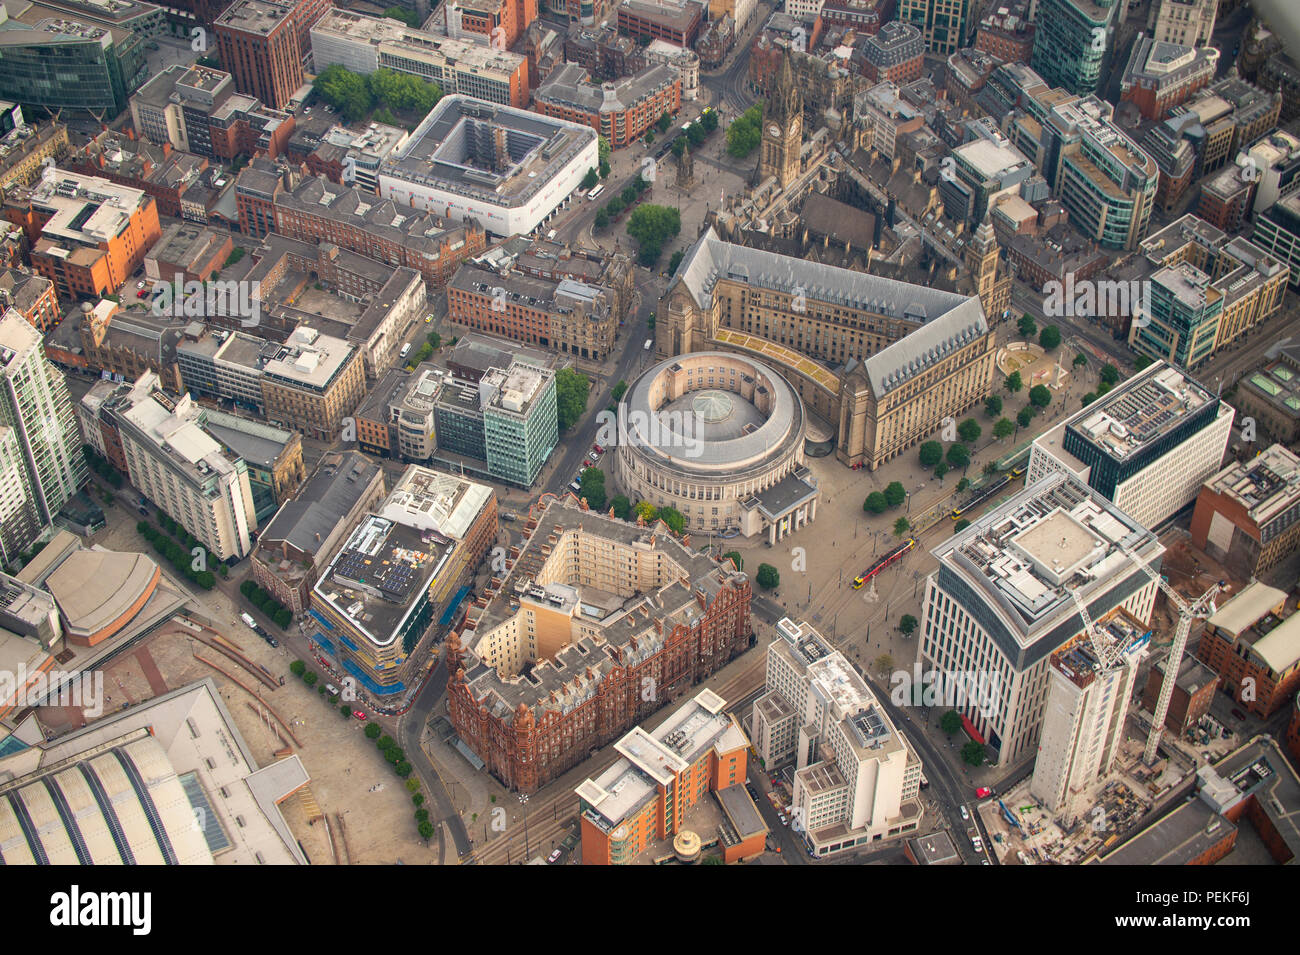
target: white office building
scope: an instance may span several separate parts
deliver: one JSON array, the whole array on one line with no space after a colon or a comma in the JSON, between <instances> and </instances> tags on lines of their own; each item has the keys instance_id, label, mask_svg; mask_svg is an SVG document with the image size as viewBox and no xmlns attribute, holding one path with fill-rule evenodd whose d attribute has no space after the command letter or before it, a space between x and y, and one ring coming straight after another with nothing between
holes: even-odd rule
<instances>
[{"instance_id":1,"label":"white office building","mask_svg":"<svg viewBox=\"0 0 1300 955\"><path fill-rule=\"evenodd\" d=\"M923 814L918 796L922 765L862 678L846 658L812 627L783 618L777 625L778 638L768 646L766 690L753 709L751 738L765 766L772 767L794 757L796 768L792 804L793 824L812 853L818 857L915 831Z\"/></svg>"},{"instance_id":2,"label":"white office building","mask_svg":"<svg viewBox=\"0 0 1300 955\"><path fill-rule=\"evenodd\" d=\"M954 708L963 716L967 734L987 745L992 761L1005 766L1033 754L1039 742L1049 686L1050 657L1080 634L1084 626L1070 590L1076 591L1096 621L1120 606L1141 624L1150 620L1157 585L1124 551L1158 567L1164 548L1150 531L1077 479L1061 472L1047 475L932 550L940 565L927 579L918 644L918 663L922 672L933 671L944 686L980 684L982 693L953 697Z\"/></svg>"},{"instance_id":3,"label":"white office building","mask_svg":"<svg viewBox=\"0 0 1300 955\"><path fill-rule=\"evenodd\" d=\"M1025 480L1027 485L1052 472L1067 473L1082 480L1145 527L1154 527L1194 501L1202 484L1219 470L1230 436L1234 410L1168 362L1158 361L1037 438L1032 447Z\"/></svg>"}]
</instances>

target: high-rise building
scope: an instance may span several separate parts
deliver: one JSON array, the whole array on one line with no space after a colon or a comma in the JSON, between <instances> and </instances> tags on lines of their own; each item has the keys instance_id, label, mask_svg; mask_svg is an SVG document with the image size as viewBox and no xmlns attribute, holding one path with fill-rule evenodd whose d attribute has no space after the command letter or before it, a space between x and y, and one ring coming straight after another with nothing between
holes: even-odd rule
<instances>
[{"instance_id":1,"label":"high-rise building","mask_svg":"<svg viewBox=\"0 0 1300 955\"><path fill-rule=\"evenodd\" d=\"M1206 47L1211 43L1219 5L1218 0L1156 0L1152 8L1150 20L1152 37L1156 42L1177 44L1189 47Z\"/></svg>"},{"instance_id":2,"label":"high-rise building","mask_svg":"<svg viewBox=\"0 0 1300 955\"><path fill-rule=\"evenodd\" d=\"M1283 445L1273 445L1245 462L1234 462L1206 479L1198 494L1191 524L1191 537L1193 544L1234 570L1254 577L1271 569L1300 549L1300 458Z\"/></svg>"},{"instance_id":3,"label":"high-rise building","mask_svg":"<svg viewBox=\"0 0 1300 955\"><path fill-rule=\"evenodd\" d=\"M1218 471L1231 434L1234 410L1173 366L1158 361L1038 437L1032 445L1026 478L1027 485L1056 470L1074 475L1147 528L1156 526L1192 502L1206 479Z\"/></svg>"},{"instance_id":4,"label":"high-rise building","mask_svg":"<svg viewBox=\"0 0 1300 955\"><path fill-rule=\"evenodd\" d=\"M923 766L854 666L811 626L783 618L776 625L777 638L767 647L765 692L754 704L751 735L764 766L778 765L793 756L796 764L791 808L810 853L819 857L917 830L923 813L918 797Z\"/></svg>"},{"instance_id":5,"label":"high-rise building","mask_svg":"<svg viewBox=\"0 0 1300 955\"><path fill-rule=\"evenodd\" d=\"M302 50L296 19L297 6L290 0L236 0L217 20L214 26L222 68L234 76L236 89L256 98L273 109L283 109L303 83Z\"/></svg>"},{"instance_id":6,"label":"high-rise building","mask_svg":"<svg viewBox=\"0 0 1300 955\"><path fill-rule=\"evenodd\" d=\"M1042 734L1029 791L1052 813L1078 812L1082 807L1072 801L1109 774L1124 736L1125 718L1139 663L1151 636L1148 628L1118 608L1095 624L1107 653L1115 654L1109 662L1099 659L1096 648L1087 637L1081 637L1051 656L1048 695L1043 717Z\"/></svg>"},{"instance_id":7,"label":"high-rise building","mask_svg":"<svg viewBox=\"0 0 1300 955\"><path fill-rule=\"evenodd\" d=\"M513 362L508 369L490 371L479 383L480 394L490 389L490 396L483 406L486 456L489 472L517 485L530 487L558 442L557 400L554 372L519 362Z\"/></svg>"},{"instance_id":8,"label":"high-rise building","mask_svg":"<svg viewBox=\"0 0 1300 955\"><path fill-rule=\"evenodd\" d=\"M1121 605L1140 625L1149 622L1158 585L1124 553L1130 552L1157 572L1164 549L1155 535L1077 478L1055 472L1035 482L932 550L939 568L927 578L918 643L918 666L935 680L961 717L968 733L992 751L992 762L1005 767L1030 756L1037 750L1047 698L1051 656L1081 634L1084 624L1070 591L1082 598L1092 619L1099 620Z\"/></svg>"},{"instance_id":9,"label":"high-rise building","mask_svg":"<svg viewBox=\"0 0 1300 955\"><path fill-rule=\"evenodd\" d=\"M897 21L909 23L921 31L928 51L946 56L963 47L970 46L980 8L974 0L898 0Z\"/></svg>"},{"instance_id":10,"label":"high-rise building","mask_svg":"<svg viewBox=\"0 0 1300 955\"><path fill-rule=\"evenodd\" d=\"M44 526L37 511L26 461L17 431L11 427L0 424L0 557L6 565L10 564L40 536Z\"/></svg>"},{"instance_id":11,"label":"high-rise building","mask_svg":"<svg viewBox=\"0 0 1300 955\"><path fill-rule=\"evenodd\" d=\"M1122 0L1042 0L1038 7L1031 65L1050 85L1063 88L1076 95L1096 94L1106 73L1105 65L1112 51L1117 27L1117 9Z\"/></svg>"},{"instance_id":12,"label":"high-rise building","mask_svg":"<svg viewBox=\"0 0 1300 955\"><path fill-rule=\"evenodd\" d=\"M57 514L88 479L88 470L81 448L82 443L74 409L64 376L45 358L41 336L17 311L9 310L0 319L0 371L3 386L0 390L0 424L13 430L25 464L27 492L32 497L42 530L48 528ZM11 447L7 456L12 462L13 456Z\"/></svg>"},{"instance_id":13,"label":"high-rise building","mask_svg":"<svg viewBox=\"0 0 1300 955\"><path fill-rule=\"evenodd\" d=\"M205 412L188 394L175 398L162 390L157 376L148 372L131 384L118 385L106 398L90 392L83 401L83 423L89 432L96 420L120 442L131 484L208 549L219 560L240 559L250 553L258 524L247 465L238 455L229 452L204 428Z\"/></svg>"}]
</instances>

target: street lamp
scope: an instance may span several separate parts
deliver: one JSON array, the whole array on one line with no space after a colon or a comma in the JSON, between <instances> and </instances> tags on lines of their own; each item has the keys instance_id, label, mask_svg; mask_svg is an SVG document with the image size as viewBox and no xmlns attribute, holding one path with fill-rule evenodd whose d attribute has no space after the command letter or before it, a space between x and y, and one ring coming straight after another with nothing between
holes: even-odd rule
<instances>
[{"instance_id":1,"label":"street lamp","mask_svg":"<svg viewBox=\"0 0 1300 955\"><path fill-rule=\"evenodd\" d=\"M529 799L528 794L522 792L518 797L520 805L523 809L525 834L525 861L529 858L530 854L529 847L528 826L528 822L526 806Z\"/></svg>"}]
</instances>

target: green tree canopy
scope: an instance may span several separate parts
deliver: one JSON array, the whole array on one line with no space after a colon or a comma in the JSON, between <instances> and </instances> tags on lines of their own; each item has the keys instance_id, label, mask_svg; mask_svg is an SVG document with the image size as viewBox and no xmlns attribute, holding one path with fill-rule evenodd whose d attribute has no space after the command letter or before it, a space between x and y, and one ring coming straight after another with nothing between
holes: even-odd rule
<instances>
[{"instance_id":1,"label":"green tree canopy","mask_svg":"<svg viewBox=\"0 0 1300 955\"><path fill-rule=\"evenodd\" d=\"M880 492L871 492L864 500L863 510L877 515L883 513L889 506L885 495Z\"/></svg>"},{"instance_id":2,"label":"green tree canopy","mask_svg":"<svg viewBox=\"0 0 1300 955\"><path fill-rule=\"evenodd\" d=\"M1047 407L1051 402L1052 397L1050 389L1043 385L1034 385L1029 392L1029 400L1032 405L1041 408Z\"/></svg>"},{"instance_id":3,"label":"green tree canopy","mask_svg":"<svg viewBox=\"0 0 1300 955\"><path fill-rule=\"evenodd\" d=\"M1022 389L1023 385L1022 376L1018 370L1007 376L1004 382L1004 386L1007 391L1014 394Z\"/></svg>"},{"instance_id":4,"label":"green tree canopy","mask_svg":"<svg viewBox=\"0 0 1300 955\"><path fill-rule=\"evenodd\" d=\"M958 434L962 441L968 444L973 444L979 439L982 433L982 428L974 418L967 418L958 425Z\"/></svg>"},{"instance_id":5,"label":"green tree canopy","mask_svg":"<svg viewBox=\"0 0 1300 955\"><path fill-rule=\"evenodd\" d=\"M627 231L639 244L639 257L643 265L653 265L658 258L665 243L680 233L681 227L680 212L675 208L647 203L639 206L633 211L628 220Z\"/></svg>"},{"instance_id":6,"label":"green tree canopy","mask_svg":"<svg viewBox=\"0 0 1300 955\"><path fill-rule=\"evenodd\" d=\"M987 396L984 401L985 413L991 418L995 418L1001 413L1003 406L1003 400L1000 396L994 395Z\"/></svg>"},{"instance_id":7,"label":"green tree canopy","mask_svg":"<svg viewBox=\"0 0 1300 955\"><path fill-rule=\"evenodd\" d=\"M632 514L632 506L630 500L625 496L620 494L613 497L609 503L613 510L616 517L622 520L629 520Z\"/></svg>"},{"instance_id":8,"label":"green tree canopy","mask_svg":"<svg viewBox=\"0 0 1300 955\"><path fill-rule=\"evenodd\" d=\"M753 106L729 125L726 135L726 146L728 154L737 159L743 159L755 150L761 142L762 103Z\"/></svg>"},{"instance_id":9,"label":"green tree canopy","mask_svg":"<svg viewBox=\"0 0 1300 955\"><path fill-rule=\"evenodd\" d=\"M590 380L571 368L563 368L555 376L557 403L558 425L561 432L569 430L579 419L586 408L590 387Z\"/></svg>"},{"instance_id":10,"label":"green tree canopy","mask_svg":"<svg viewBox=\"0 0 1300 955\"><path fill-rule=\"evenodd\" d=\"M1023 428L1028 427L1032 421L1034 414L1032 408L1032 404L1020 409L1017 415L1017 422L1019 426Z\"/></svg>"},{"instance_id":11,"label":"green tree canopy","mask_svg":"<svg viewBox=\"0 0 1300 955\"><path fill-rule=\"evenodd\" d=\"M673 507L661 507L656 512L656 517L661 520L675 533L679 535L683 533L685 529L685 519L683 515Z\"/></svg>"},{"instance_id":12,"label":"green tree canopy","mask_svg":"<svg viewBox=\"0 0 1300 955\"><path fill-rule=\"evenodd\" d=\"M963 746L961 752L961 756L962 760L973 767L977 767L984 764L986 757L985 746L972 740Z\"/></svg>"},{"instance_id":13,"label":"green tree canopy","mask_svg":"<svg viewBox=\"0 0 1300 955\"><path fill-rule=\"evenodd\" d=\"M1023 338L1030 338L1037 332L1037 325L1033 318L1028 313L1024 313L1017 323L1018 331Z\"/></svg>"},{"instance_id":14,"label":"green tree canopy","mask_svg":"<svg viewBox=\"0 0 1300 955\"><path fill-rule=\"evenodd\" d=\"M1099 374L1101 381L1112 386L1119 381L1119 372L1116 366L1110 363L1106 363L1101 368Z\"/></svg>"},{"instance_id":15,"label":"green tree canopy","mask_svg":"<svg viewBox=\"0 0 1300 955\"><path fill-rule=\"evenodd\" d=\"M606 506L605 473L597 468L591 467L584 470L581 476L579 497L585 498L591 510L601 511L605 510Z\"/></svg>"},{"instance_id":16,"label":"green tree canopy","mask_svg":"<svg viewBox=\"0 0 1300 955\"><path fill-rule=\"evenodd\" d=\"M1002 417L993 426L993 435L1000 440L1011 436L1015 431L1015 426L1013 422L1006 417Z\"/></svg>"},{"instance_id":17,"label":"green tree canopy","mask_svg":"<svg viewBox=\"0 0 1300 955\"><path fill-rule=\"evenodd\" d=\"M958 443L950 445L947 451L946 457L947 462L953 469L962 468L968 465L970 460L969 452L963 444Z\"/></svg>"},{"instance_id":18,"label":"green tree canopy","mask_svg":"<svg viewBox=\"0 0 1300 955\"><path fill-rule=\"evenodd\" d=\"M929 441L921 444L918 450L919 461L922 467L927 468L932 468L940 461L943 455L943 447L941 443L936 441Z\"/></svg>"},{"instance_id":19,"label":"green tree canopy","mask_svg":"<svg viewBox=\"0 0 1300 955\"><path fill-rule=\"evenodd\" d=\"M590 191L599 181L599 177L597 171L594 167L590 167L580 184L580 188L584 191Z\"/></svg>"},{"instance_id":20,"label":"green tree canopy","mask_svg":"<svg viewBox=\"0 0 1300 955\"><path fill-rule=\"evenodd\" d=\"M910 530L910 523L906 517L899 516L895 521L893 525L893 535L900 538Z\"/></svg>"},{"instance_id":21,"label":"green tree canopy","mask_svg":"<svg viewBox=\"0 0 1300 955\"><path fill-rule=\"evenodd\" d=\"M1046 350L1050 351L1055 349L1061 344L1061 334L1058 326L1050 325L1042 328L1039 334L1039 344Z\"/></svg>"},{"instance_id":22,"label":"green tree canopy","mask_svg":"<svg viewBox=\"0 0 1300 955\"><path fill-rule=\"evenodd\" d=\"M892 508L900 506L906 501L907 493L901 482L894 481L887 486L884 492L884 496L887 502L888 506Z\"/></svg>"},{"instance_id":23,"label":"green tree canopy","mask_svg":"<svg viewBox=\"0 0 1300 955\"><path fill-rule=\"evenodd\" d=\"M743 558L739 552L733 550L725 553L723 557L731 560L737 569L738 570L743 570Z\"/></svg>"},{"instance_id":24,"label":"green tree canopy","mask_svg":"<svg viewBox=\"0 0 1300 955\"><path fill-rule=\"evenodd\" d=\"M960 714L955 710L949 710L943 714L940 720L940 727L946 734L951 735L957 732L961 729L962 725Z\"/></svg>"},{"instance_id":25,"label":"green tree canopy","mask_svg":"<svg viewBox=\"0 0 1300 955\"><path fill-rule=\"evenodd\" d=\"M910 614L905 614L900 618L899 625L899 630L906 635L911 635L916 629L918 625L918 621L916 617Z\"/></svg>"},{"instance_id":26,"label":"green tree canopy","mask_svg":"<svg viewBox=\"0 0 1300 955\"><path fill-rule=\"evenodd\" d=\"M766 590L771 590L779 585L779 573L775 567L766 563L759 565L756 576L756 581L760 587Z\"/></svg>"}]
</instances>

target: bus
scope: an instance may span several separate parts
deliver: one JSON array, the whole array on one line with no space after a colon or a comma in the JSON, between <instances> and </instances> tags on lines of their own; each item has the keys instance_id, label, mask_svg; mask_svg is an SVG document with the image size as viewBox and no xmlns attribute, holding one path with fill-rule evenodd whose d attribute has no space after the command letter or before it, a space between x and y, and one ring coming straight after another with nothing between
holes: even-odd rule
<instances>
[{"instance_id":1,"label":"bus","mask_svg":"<svg viewBox=\"0 0 1300 955\"><path fill-rule=\"evenodd\" d=\"M855 578L853 584L853 590L861 589L867 582L908 553L916 544L916 540L909 537L906 541L886 554L861 575Z\"/></svg>"},{"instance_id":2,"label":"bus","mask_svg":"<svg viewBox=\"0 0 1300 955\"><path fill-rule=\"evenodd\" d=\"M605 188L604 184L597 184L588 194L588 199L593 201L599 197L603 192Z\"/></svg>"},{"instance_id":3,"label":"bus","mask_svg":"<svg viewBox=\"0 0 1300 955\"><path fill-rule=\"evenodd\" d=\"M996 493L1008 484L1011 479L1009 476L1004 475L986 488L980 490L964 504L952 510L950 517L954 520L960 519L964 513L971 510L987 501Z\"/></svg>"}]
</instances>

